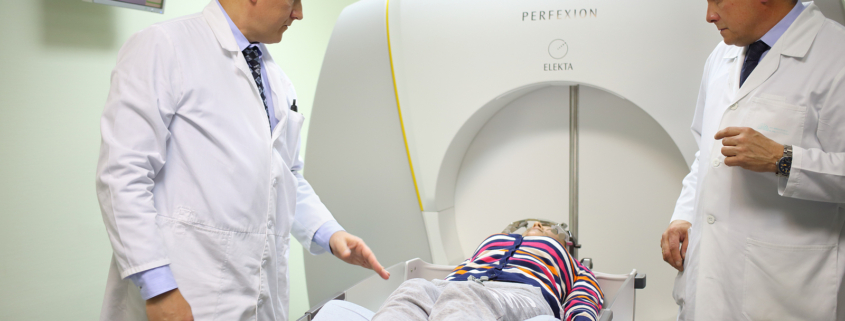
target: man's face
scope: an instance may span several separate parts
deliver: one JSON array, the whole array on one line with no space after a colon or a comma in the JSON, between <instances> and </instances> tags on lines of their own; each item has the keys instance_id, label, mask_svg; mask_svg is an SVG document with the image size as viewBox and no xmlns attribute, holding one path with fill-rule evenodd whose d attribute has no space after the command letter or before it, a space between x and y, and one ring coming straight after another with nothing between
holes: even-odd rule
<instances>
[{"instance_id":1,"label":"man's face","mask_svg":"<svg viewBox=\"0 0 845 321\"><path fill-rule=\"evenodd\" d=\"M303 14L301 0L255 0L256 4L252 13L250 16L253 20L253 27L255 31L255 38L249 40L265 43L277 43L281 41L283 33L290 27L294 20L302 20Z\"/></svg>"},{"instance_id":2,"label":"man's face","mask_svg":"<svg viewBox=\"0 0 845 321\"><path fill-rule=\"evenodd\" d=\"M551 237L557 240L562 244L565 242L559 238L558 234L555 233L551 226L545 226L538 222L534 222L529 226L528 226L526 230L523 234L523 236L546 236Z\"/></svg>"},{"instance_id":3,"label":"man's face","mask_svg":"<svg viewBox=\"0 0 845 321\"><path fill-rule=\"evenodd\" d=\"M763 19L764 7L761 0L707 0L708 6L706 19L717 27L726 44L738 46L745 46L750 44L762 37L766 31L761 29L760 23Z\"/></svg>"}]
</instances>

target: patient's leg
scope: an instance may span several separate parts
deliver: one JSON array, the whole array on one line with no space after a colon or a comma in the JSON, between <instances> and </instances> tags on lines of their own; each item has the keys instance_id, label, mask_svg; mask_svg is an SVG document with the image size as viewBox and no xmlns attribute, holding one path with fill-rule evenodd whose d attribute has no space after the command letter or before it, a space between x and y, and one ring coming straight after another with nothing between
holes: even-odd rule
<instances>
[{"instance_id":1,"label":"patient's leg","mask_svg":"<svg viewBox=\"0 0 845 321\"><path fill-rule=\"evenodd\" d=\"M323 305L313 320L316 321L334 321L338 320L351 321L370 321L374 314L372 311L353 303L347 301L337 300L332 300Z\"/></svg>"},{"instance_id":2,"label":"patient's leg","mask_svg":"<svg viewBox=\"0 0 845 321\"><path fill-rule=\"evenodd\" d=\"M485 320L520 321L541 315L553 315L553 312L544 298L539 288L523 284L499 282L485 282L481 283L470 281L451 282L438 280L433 280L434 285L448 284L437 299L431 312L429 320L438 321L465 320Z\"/></svg>"},{"instance_id":3,"label":"patient's leg","mask_svg":"<svg viewBox=\"0 0 845 321\"><path fill-rule=\"evenodd\" d=\"M422 321L429 319L429 315L434 304L445 286L445 284L438 286L429 281L422 279L411 279L401 283L403 284L392 293L372 319L372 321L393 321L397 320Z\"/></svg>"}]
</instances>

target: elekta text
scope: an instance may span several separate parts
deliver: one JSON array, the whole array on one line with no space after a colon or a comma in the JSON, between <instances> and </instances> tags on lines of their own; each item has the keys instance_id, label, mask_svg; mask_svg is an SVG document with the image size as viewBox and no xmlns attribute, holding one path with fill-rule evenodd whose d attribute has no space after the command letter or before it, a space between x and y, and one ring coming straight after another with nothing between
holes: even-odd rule
<instances>
[{"instance_id":1,"label":"elekta text","mask_svg":"<svg viewBox=\"0 0 845 321\"><path fill-rule=\"evenodd\" d=\"M545 63L543 66L543 70L546 71L563 71L574 70L572 65L571 63L567 63L563 62L565 63Z\"/></svg>"}]
</instances>

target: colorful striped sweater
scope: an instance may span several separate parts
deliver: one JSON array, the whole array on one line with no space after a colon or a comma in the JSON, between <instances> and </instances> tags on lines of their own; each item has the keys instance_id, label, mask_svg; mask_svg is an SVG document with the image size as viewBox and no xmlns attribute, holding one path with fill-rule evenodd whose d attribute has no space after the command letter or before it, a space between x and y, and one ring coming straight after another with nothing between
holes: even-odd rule
<instances>
[{"instance_id":1,"label":"colorful striped sweater","mask_svg":"<svg viewBox=\"0 0 845 321\"><path fill-rule=\"evenodd\" d=\"M468 281L471 275L478 279L485 276L490 280L528 284L541 288L543 295L557 317L567 321L598 320L598 314L603 304L603 295L592 272L573 259L561 244L555 239L544 236L524 236L517 234L493 234L479 245L473 256L455 268L451 274L447 276L446 281Z\"/></svg>"}]
</instances>

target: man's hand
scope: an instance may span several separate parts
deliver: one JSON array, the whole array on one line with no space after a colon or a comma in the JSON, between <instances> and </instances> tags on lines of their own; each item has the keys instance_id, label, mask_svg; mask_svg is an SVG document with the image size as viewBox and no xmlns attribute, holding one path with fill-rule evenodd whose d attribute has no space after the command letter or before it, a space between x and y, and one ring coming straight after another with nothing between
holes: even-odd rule
<instances>
[{"instance_id":1,"label":"man's hand","mask_svg":"<svg viewBox=\"0 0 845 321\"><path fill-rule=\"evenodd\" d=\"M383 268L377 260L374 254L362 239L343 231L339 231L330 236L330 246L334 255L347 263L361 266L373 270L385 280L389 279L390 273Z\"/></svg>"},{"instance_id":2,"label":"man's hand","mask_svg":"<svg viewBox=\"0 0 845 321\"><path fill-rule=\"evenodd\" d=\"M146 300L146 310L149 321L193 321L194 319L192 315L191 307L181 294L178 288Z\"/></svg>"},{"instance_id":3,"label":"man's hand","mask_svg":"<svg viewBox=\"0 0 845 321\"><path fill-rule=\"evenodd\" d=\"M783 155L783 145L779 144L763 135L755 130L747 127L728 127L717 132L715 136L717 140L721 139L723 146L720 152L726 156L724 163L728 166L739 166L745 169L757 172L777 172L777 163Z\"/></svg>"},{"instance_id":4,"label":"man's hand","mask_svg":"<svg viewBox=\"0 0 845 321\"><path fill-rule=\"evenodd\" d=\"M683 220L676 220L671 222L669 226L662 235L661 244L663 259L672 266L680 271L684 271L683 262L686 254L688 243L688 231L691 226L690 222Z\"/></svg>"}]
</instances>

